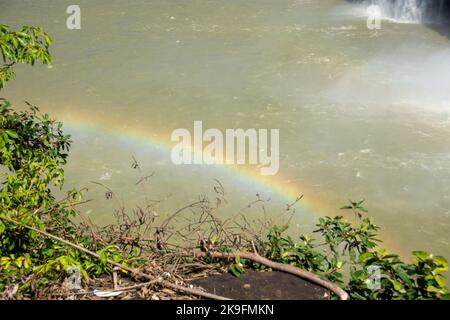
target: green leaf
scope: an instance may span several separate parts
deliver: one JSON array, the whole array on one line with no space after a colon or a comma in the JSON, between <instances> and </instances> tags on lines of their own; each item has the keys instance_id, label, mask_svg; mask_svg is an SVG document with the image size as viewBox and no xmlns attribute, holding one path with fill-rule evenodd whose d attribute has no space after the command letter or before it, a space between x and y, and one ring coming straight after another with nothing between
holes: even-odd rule
<instances>
[{"instance_id":1,"label":"green leaf","mask_svg":"<svg viewBox=\"0 0 450 320\"><path fill-rule=\"evenodd\" d=\"M408 276L405 272L401 267L396 267L395 270L397 274L403 282L404 282L409 286L411 286L413 284L409 277Z\"/></svg>"},{"instance_id":2,"label":"green leaf","mask_svg":"<svg viewBox=\"0 0 450 320\"><path fill-rule=\"evenodd\" d=\"M101 250L98 252L101 262L104 264L108 263L107 262L107 256L105 252L106 251Z\"/></svg>"},{"instance_id":3,"label":"green leaf","mask_svg":"<svg viewBox=\"0 0 450 320\"><path fill-rule=\"evenodd\" d=\"M427 252L423 251L414 251L412 252L414 256L415 256L421 260L425 260L429 258L429 254Z\"/></svg>"},{"instance_id":4,"label":"green leaf","mask_svg":"<svg viewBox=\"0 0 450 320\"><path fill-rule=\"evenodd\" d=\"M365 253L360 254L358 258L359 262L362 262L369 258L372 258L374 256L373 253L369 252L365 252Z\"/></svg>"},{"instance_id":5,"label":"green leaf","mask_svg":"<svg viewBox=\"0 0 450 320\"><path fill-rule=\"evenodd\" d=\"M441 290L435 287L436 286L429 285L431 286L428 286L426 290L429 292L438 293L441 291Z\"/></svg>"},{"instance_id":6,"label":"green leaf","mask_svg":"<svg viewBox=\"0 0 450 320\"><path fill-rule=\"evenodd\" d=\"M441 275L437 275L433 277L435 278L434 279L439 286L441 287L445 287L445 277L444 277Z\"/></svg>"},{"instance_id":7,"label":"green leaf","mask_svg":"<svg viewBox=\"0 0 450 320\"><path fill-rule=\"evenodd\" d=\"M240 277L241 273L237 270L234 264L233 264L230 266L230 270L234 276L239 277Z\"/></svg>"},{"instance_id":8,"label":"green leaf","mask_svg":"<svg viewBox=\"0 0 450 320\"><path fill-rule=\"evenodd\" d=\"M446 259L444 257L440 256L435 256L434 259L434 261L442 265L444 269L445 268L448 269L448 264Z\"/></svg>"},{"instance_id":9,"label":"green leaf","mask_svg":"<svg viewBox=\"0 0 450 320\"><path fill-rule=\"evenodd\" d=\"M405 291L402 285L397 281L393 279L391 279L391 283L393 284L395 290L402 293L405 292Z\"/></svg>"},{"instance_id":10,"label":"green leaf","mask_svg":"<svg viewBox=\"0 0 450 320\"><path fill-rule=\"evenodd\" d=\"M5 130L5 131L8 135L10 137L14 139L18 139L19 136L18 135L15 131L9 130Z\"/></svg>"}]
</instances>

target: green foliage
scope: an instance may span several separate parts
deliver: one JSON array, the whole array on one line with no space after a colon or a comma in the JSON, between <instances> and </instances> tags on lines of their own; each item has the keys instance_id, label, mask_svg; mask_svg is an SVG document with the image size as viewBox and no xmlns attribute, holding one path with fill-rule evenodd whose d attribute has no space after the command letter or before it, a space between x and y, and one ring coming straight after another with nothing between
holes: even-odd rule
<instances>
[{"instance_id":1,"label":"green foliage","mask_svg":"<svg viewBox=\"0 0 450 320\"><path fill-rule=\"evenodd\" d=\"M241 274L245 272L244 265L241 261L241 259L238 255L235 259L235 262L230 265L229 268L230 272L235 276L239 278Z\"/></svg>"},{"instance_id":2,"label":"green foliage","mask_svg":"<svg viewBox=\"0 0 450 320\"><path fill-rule=\"evenodd\" d=\"M51 185L62 186L64 179L64 172L61 166L66 163L70 142L70 137L62 133L62 124L49 119L48 115L39 115L36 107L31 106L30 110L17 112L10 108L9 102L5 100L0 100L0 163L5 169L1 176L3 181L0 191L0 204L1 208L0 215L16 218L21 223L25 225L36 225L41 227L45 219L51 218L50 212L55 203L51 190ZM29 230L2 222L0 222L0 254L6 254L26 252L34 246L35 233ZM64 222L71 213L66 210L62 209L57 212L60 216L59 223Z\"/></svg>"},{"instance_id":3,"label":"green foliage","mask_svg":"<svg viewBox=\"0 0 450 320\"><path fill-rule=\"evenodd\" d=\"M3 168L1 177L2 183L0 190L0 216L11 218L19 222L20 226L4 221L0 221L0 251L2 275L7 277L9 281L26 279L22 289L29 290L30 274L38 276L38 285L47 283L49 277L53 279L61 279L64 275L68 264L80 265L65 246L56 245L53 241L40 237L33 231L24 227L29 226L46 229L56 234L64 234L70 238L74 236L70 218L75 213L70 207L71 201L76 200L79 195L75 190L71 192L67 200L57 203L51 191L51 186L61 187L64 180L64 172L62 167L66 162L70 145L70 137L62 133L62 124L50 119L47 115L40 115L36 107L30 105L30 110L17 112L12 109L8 101L0 99L0 164Z\"/></svg>"},{"instance_id":4,"label":"green foliage","mask_svg":"<svg viewBox=\"0 0 450 320\"><path fill-rule=\"evenodd\" d=\"M0 89L4 87L5 83L14 77L15 74L12 68L16 63L22 63L34 65L36 61L40 61L44 64L50 64L52 59L48 49L52 43L51 39L41 28L30 26L25 26L19 31L10 31L8 26L0 24L0 52L3 59L3 63L0 67Z\"/></svg>"},{"instance_id":5,"label":"green foliage","mask_svg":"<svg viewBox=\"0 0 450 320\"><path fill-rule=\"evenodd\" d=\"M28 103L29 110L15 111L7 100L0 98L0 216L15 220L19 225L0 219L0 292L6 289L8 284L20 284L20 292L31 292L52 282L65 280L69 269L77 268L85 280L90 275L96 276L111 272L111 265L105 261L109 259L126 265L119 248L98 243L78 232L71 219L75 215L74 204L82 199L82 192L72 189L66 198L57 202L52 192L52 187L62 187L64 180L64 172L63 167L66 163L71 143L70 136L63 133L62 124L39 112L38 108ZM0 89L14 74L12 67L19 62L33 65L38 60L47 65L52 60L48 50L51 43L50 37L40 28L25 26L18 32L10 32L7 26L0 25L0 50L4 63L0 68ZM25 226L41 229L95 251L101 259L97 259L71 247L40 236Z\"/></svg>"},{"instance_id":6,"label":"green foliage","mask_svg":"<svg viewBox=\"0 0 450 320\"><path fill-rule=\"evenodd\" d=\"M341 269L343 264L336 256L327 256L320 252L313 239L307 235L301 235L300 237L301 243L296 243L292 237L282 235L287 230L287 226L282 227L274 226L268 235L268 239L265 244L266 257L274 261L292 265L315 273L331 281L339 283L342 277Z\"/></svg>"},{"instance_id":7,"label":"green foliage","mask_svg":"<svg viewBox=\"0 0 450 320\"><path fill-rule=\"evenodd\" d=\"M51 204L54 199L51 193L50 185L61 186L64 180L64 172L61 166L66 163L70 144L70 136L62 134L62 123L53 121L47 114L39 115L37 107L29 105L31 110L17 112L12 109L8 101L0 99L0 163L9 169L9 173L5 179L5 187L2 191L1 203L3 208L15 208L19 205L34 208Z\"/></svg>"},{"instance_id":8,"label":"green foliage","mask_svg":"<svg viewBox=\"0 0 450 320\"><path fill-rule=\"evenodd\" d=\"M30 280L25 283L24 288L30 288L33 286L42 287L51 282L57 281L61 282L66 278L68 271L74 268L78 269L83 279L86 280L91 276L95 277L106 274L111 274L112 270L111 264L107 263L107 259L126 265L126 261L123 259L121 251L116 246L107 246L97 251L97 253L100 257L100 261L96 258L83 253L76 249L63 246L55 243L52 249L46 249L47 257L41 260L45 262L34 268L33 274L35 277L31 277ZM79 241L77 245L83 245L83 241ZM123 273L127 273L124 269ZM39 278L36 282L36 277Z\"/></svg>"},{"instance_id":9,"label":"green foliage","mask_svg":"<svg viewBox=\"0 0 450 320\"><path fill-rule=\"evenodd\" d=\"M358 254L359 254L375 247L377 239L376 239L378 227L374 223L374 218L364 218L360 224L356 227L352 227L350 223L343 220L343 216L338 216L333 218L328 217L319 219L318 228L315 232L320 232L329 246L332 252L336 253L341 246L342 248L342 254L348 253L353 258Z\"/></svg>"},{"instance_id":10,"label":"green foliage","mask_svg":"<svg viewBox=\"0 0 450 320\"><path fill-rule=\"evenodd\" d=\"M117 246L109 245L97 251L97 253L100 257L100 262L97 260L93 260L92 258L88 259L84 259L83 267L91 274L96 276L104 274L110 274L112 271L112 265L106 261L111 260L115 262L120 263L124 265L128 265L123 257L121 250ZM121 270L125 273L128 273L124 270Z\"/></svg>"},{"instance_id":11,"label":"green foliage","mask_svg":"<svg viewBox=\"0 0 450 320\"><path fill-rule=\"evenodd\" d=\"M406 263L401 260L398 255L393 254L389 254L384 250L363 253L358 257L359 264L351 269L351 277L348 285L348 289L354 298L363 299L449 299L449 292L445 285L445 278L440 272L448 270L448 265L446 259L440 256L434 256L422 251L414 251L415 262L411 264ZM371 289L367 284L373 276L373 272L369 271L371 266L375 266L379 273L378 277L380 282L379 288Z\"/></svg>"},{"instance_id":12,"label":"green foliage","mask_svg":"<svg viewBox=\"0 0 450 320\"><path fill-rule=\"evenodd\" d=\"M402 261L398 255L388 253L383 249L377 247L376 239L378 227L374 223L373 218L363 218L361 211L362 202L352 202L352 206L347 206L342 208L355 210L357 222L356 227L344 220L342 216L320 218L315 232L320 234L323 243L316 245L313 239L306 235L300 235L301 242L297 243L289 236L282 235L288 227L274 226L270 231L264 244L267 258L278 262L290 264L307 270L317 274L323 278L341 285L349 294L352 299L446 299L450 298L442 272L448 270L448 264L444 257L431 255L422 251L414 251L415 263L407 263ZM342 269L346 263L349 267L348 280L344 281L344 277Z\"/></svg>"}]
</instances>

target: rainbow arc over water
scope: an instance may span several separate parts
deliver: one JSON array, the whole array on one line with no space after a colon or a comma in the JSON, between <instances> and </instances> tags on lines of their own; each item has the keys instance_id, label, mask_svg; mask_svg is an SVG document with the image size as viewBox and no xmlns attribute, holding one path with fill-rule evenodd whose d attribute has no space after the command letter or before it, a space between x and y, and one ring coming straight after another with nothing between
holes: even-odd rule
<instances>
[{"instance_id":1,"label":"rainbow arc over water","mask_svg":"<svg viewBox=\"0 0 450 320\"><path fill-rule=\"evenodd\" d=\"M280 172L273 176L264 176L260 174L259 169L255 166L247 166L231 164L213 165L219 175L231 177L236 184L236 188L253 188L263 195L266 190L269 194L274 194L287 205L294 202L298 197L303 196L297 205L301 207L301 212L317 216L324 216L347 215L350 222L353 215L338 209L346 200L330 193L312 188L305 182L285 175L282 171L282 164L280 164ZM175 143L170 141L170 132L165 128L159 128L151 125L151 130L146 127L124 124L106 117L76 111L76 113L65 114L61 119L69 129L74 128L78 130L88 130L108 135L125 144L134 143L141 148L146 148L170 158L170 152ZM388 248L404 255L403 249L391 241L388 235L382 233L383 245Z\"/></svg>"}]
</instances>

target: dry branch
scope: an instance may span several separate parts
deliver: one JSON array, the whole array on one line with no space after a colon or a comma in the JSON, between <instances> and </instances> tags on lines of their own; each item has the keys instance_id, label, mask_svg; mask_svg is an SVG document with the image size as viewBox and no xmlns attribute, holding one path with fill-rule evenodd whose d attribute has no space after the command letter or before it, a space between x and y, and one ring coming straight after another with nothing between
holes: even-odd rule
<instances>
[{"instance_id":1,"label":"dry branch","mask_svg":"<svg viewBox=\"0 0 450 320\"><path fill-rule=\"evenodd\" d=\"M155 279L151 276L140 271L126 266L109 259L105 260L110 264L120 268L129 272L138 277L147 279L148 280L154 280L157 284L190 294L199 296L210 299L217 300L231 300L228 298L212 294L195 289L185 287L180 285L174 284L170 282L159 278ZM77 249L87 254L102 260L98 254L78 245L54 235L39 229L30 226L22 225L16 221L7 217L1 216L0 215L0 219L28 229L36 232L47 237L60 242Z\"/></svg>"}]
</instances>

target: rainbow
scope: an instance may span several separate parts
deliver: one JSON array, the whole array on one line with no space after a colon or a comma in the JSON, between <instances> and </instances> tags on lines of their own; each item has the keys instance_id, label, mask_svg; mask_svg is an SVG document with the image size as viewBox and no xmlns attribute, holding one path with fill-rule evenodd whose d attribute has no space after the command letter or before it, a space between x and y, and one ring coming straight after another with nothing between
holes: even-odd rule
<instances>
[{"instance_id":1,"label":"rainbow","mask_svg":"<svg viewBox=\"0 0 450 320\"><path fill-rule=\"evenodd\" d=\"M300 195L304 196L299 204L312 214L323 215L331 215L337 211L336 206L327 206L325 203L333 201L321 199L313 194L313 192L297 181L294 181L280 172L273 176L264 176L260 174L256 167L231 164L225 164L221 165L214 165L214 167L246 186L259 186L258 190L266 190L277 195L281 199L286 200L286 204L291 203ZM78 112L74 114L67 114L61 119L64 123L66 128L69 128L69 134L71 128L84 129L105 133L119 140L127 142L133 141L139 144L150 148L154 151L161 153L169 154L174 143L169 140L170 134L158 129L151 132L146 128L138 126L129 127L115 122L108 118L107 121L98 116Z\"/></svg>"},{"instance_id":2,"label":"rainbow","mask_svg":"<svg viewBox=\"0 0 450 320\"><path fill-rule=\"evenodd\" d=\"M281 169L275 176L266 176L260 175L259 171L255 167L227 164L222 165L214 165L215 170L220 170L221 173L231 177L236 184L243 188L251 187L258 190L265 191L275 194L287 204L293 203L299 196L303 195L303 198L296 204L302 208L302 213L318 216L332 216L345 214L345 212L339 210L339 205L343 203L343 199L335 195L327 193L321 193L311 189L299 181L295 181L283 174ZM167 128L159 128L152 126L152 132L147 128L138 125L131 127L107 117L84 112L77 111L76 113L67 112L57 118L65 123L66 131L70 134L71 128L79 130L87 130L104 133L126 143L134 142L142 146L149 147L153 151L165 155L169 154L174 144L170 140L170 132L167 132ZM388 235L382 233L383 245L393 251L398 252L405 256L404 248L402 248L389 239ZM347 218L351 219L352 215L349 214Z\"/></svg>"}]
</instances>

